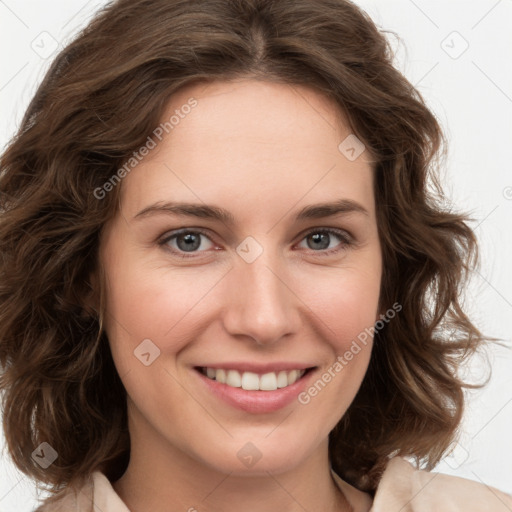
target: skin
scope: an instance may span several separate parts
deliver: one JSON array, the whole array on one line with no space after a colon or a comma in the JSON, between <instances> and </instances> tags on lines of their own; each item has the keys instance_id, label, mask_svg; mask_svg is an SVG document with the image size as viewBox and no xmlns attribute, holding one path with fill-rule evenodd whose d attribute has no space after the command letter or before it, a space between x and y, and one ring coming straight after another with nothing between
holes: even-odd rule
<instances>
[{"instance_id":1,"label":"skin","mask_svg":"<svg viewBox=\"0 0 512 512\"><path fill-rule=\"evenodd\" d=\"M372 326L379 317L378 304L382 266L372 183L372 166L368 150L351 162L337 147L351 132L335 104L309 88L246 79L229 82L196 83L177 92L161 116L165 121L192 96L199 102L122 181L120 211L104 229L99 253L107 281L107 333L116 367L127 391L131 454L128 471L112 486L131 510L159 512L195 510L231 512L243 507L252 511L350 510L344 497L332 479L328 457L328 435L349 407L368 368L372 340L306 406L296 401L272 413L249 413L227 405L201 384L193 366L230 360L311 362L320 377L366 328ZM230 210L236 222L231 226L220 221L161 213L134 218L141 210L162 200L212 204ZM324 218L296 221L295 216L303 206L346 198L360 204L367 213L352 212ZM186 252L176 238L160 246L158 242L180 228L201 228L207 232L195 252ZM335 234L327 236L326 249L310 240L315 228L334 228L350 234L353 243L348 245ZM143 339L150 339L161 353L148 367L133 354ZM250 264L235 249L250 235L264 251ZM250 441L262 456L251 468L241 463L236 453ZM345 485L355 511L368 510L368 497ZM184 260L172 250L193 256ZM326 254L327 250L339 248L338 253Z\"/></svg>"}]
</instances>

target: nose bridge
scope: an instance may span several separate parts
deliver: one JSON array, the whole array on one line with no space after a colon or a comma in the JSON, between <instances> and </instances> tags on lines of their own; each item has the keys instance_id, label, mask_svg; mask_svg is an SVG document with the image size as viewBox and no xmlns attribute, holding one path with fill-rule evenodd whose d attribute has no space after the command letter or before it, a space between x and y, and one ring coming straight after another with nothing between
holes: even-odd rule
<instances>
[{"instance_id":1,"label":"nose bridge","mask_svg":"<svg viewBox=\"0 0 512 512\"><path fill-rule=\"evenodd\" d=\"M296 298L287 285L283 269L276 254L269 250L264 250L253 262L249 263L242 259L236 262L235 267L230 274L229 293L232 298L225 319L225 328L233 335L245 335L250 337L260 344L266 344L276 342L286 334L297 331L298 313L296 309Z\"/></svg>"}]
</instances>

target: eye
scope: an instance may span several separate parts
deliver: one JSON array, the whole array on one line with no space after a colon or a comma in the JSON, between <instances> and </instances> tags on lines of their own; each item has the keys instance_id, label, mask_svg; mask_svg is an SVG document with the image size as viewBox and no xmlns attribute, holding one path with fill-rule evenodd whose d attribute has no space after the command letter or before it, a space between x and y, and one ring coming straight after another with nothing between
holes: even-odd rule
<instances>
[{"instance_id":1,"label":"eye","mask_svg":"<svg viewBox=\"0 0 512 512\"><path fill-rule=\"evenodd\" d=\"M333 254L345 249L353 243L349 234L344 231L336 229L317 228L308 232L303 239L306 241L307 247L315 252L322 252L325 254ZM342 242L336 246L329 248L332 241L333 237Z\"/></svg>"},{"instance_id":2,"label":"eye","mask_svg":"<svg viewBox=\"0 0 512 512\"><path fill-rule=\"evenodd\" d=\"M210 239L206 234L206 233L200 230L184 230L175 232L171 235L164 238L157 243L162 246L167 245L172 252L180 257L186 258L189 257L193 257L186 254L187 253L202 252L207 249L212 247L213 245ZM206 249L202 239L208 240L210 244L210 247L206 243ZM201 247L203 250L199 251L197 250Z\"/></svg>"},{"instance_id":3,"label":"eye","mask_svg":"<svg viewBox=\"0 0 512 512\"><path fill-rule=\"evenodd\" d=\"M198 229L183 229L162 238L158 243L161 246L165 246L174 254L182 258L195 257L194 253L202 253L215 246L206 232ZM342 230L330 228L317 228L306 233L302 240L306 241L307 248L324 255L328 255L336 253L349 247L353 243L350 235ZM335 246L330 248L333 237L338 239L339 243ZM206 245L202 240L207 240Z\"/></svg>"}]
</instances>

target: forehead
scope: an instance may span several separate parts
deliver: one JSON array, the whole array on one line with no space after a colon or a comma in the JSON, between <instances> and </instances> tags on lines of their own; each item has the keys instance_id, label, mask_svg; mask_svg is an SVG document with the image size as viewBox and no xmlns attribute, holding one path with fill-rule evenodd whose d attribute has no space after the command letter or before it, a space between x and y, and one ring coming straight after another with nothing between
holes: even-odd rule
<instances>
[{"instance_id":1,"label":"forehead","mask_svg":"<svg viewBox=\"0 0 512 512\"><path fill-rule=\"evenodd\" d=\"M262 206L261 200L290 206L305 195L309 201L336 199L346 195L361 201L373 202L370 154L366 151L352 162L339 148L340 143L353 135L340 110L333 101L311 89L301 86L251 80L242 80L233 82L198 83L184 88L173 95L161 116L161 126L167 127L155 148L137 166L123 182L123 199L132 213L146 206L148 201L171 200L218 202L234 202L236 196L244 195L245 210Z\"/></svg>"},{"instance_id":2,"label":"forehead","mask_svg":"<svg viewBox=\"0 0 512 512\"><path fill-rule=\"evenodd\" d=\"M225 82L199 83L183 88L172 97L162 117L163 122L173 113L179 111L192 96L197 102L197 107L181 120L179 130L177 125L172 131L178 136L168 142L183 143L186 136L188 145L198 145L213 142L213 134L216 140L248 140L255 144L266 144L285 145L283 149L290 147L297 151L299 142L319 150L332 151L332 141L325 137L328 131L336 139L350 132L347 121L339 108L334 101L310 88L304 86L247 79Z\"/></svg>"}]
</instances>

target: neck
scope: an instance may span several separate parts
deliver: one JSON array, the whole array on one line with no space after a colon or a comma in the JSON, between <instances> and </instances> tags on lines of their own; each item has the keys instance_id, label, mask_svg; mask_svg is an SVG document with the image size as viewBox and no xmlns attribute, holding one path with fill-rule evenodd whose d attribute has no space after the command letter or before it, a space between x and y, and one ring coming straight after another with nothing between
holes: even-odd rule
<instances>
[{"instance_id":1,"label":"neck","mask_svg":"<svg viewBox=\"0 0 512 512\"><path fill-rule=\"evenodd\" d=\"M152 435L132 423L130 430L131 440L131 449L129 465L121 478L112 484L116 492L132 512L150 510L154 512L197 512L205 509L211 512L239 512L241 507L252 512L267 512L272 509L284 512L303 512L307 510L321 510L327 512L353 512L352 508L332 476L328 456L328 444L327 440L298 466L285 472L273 473L269 471L254 475L241 474L234 471L229 473L221 472L184 452L153 432Z\"/></svg>"}]
</instances>

